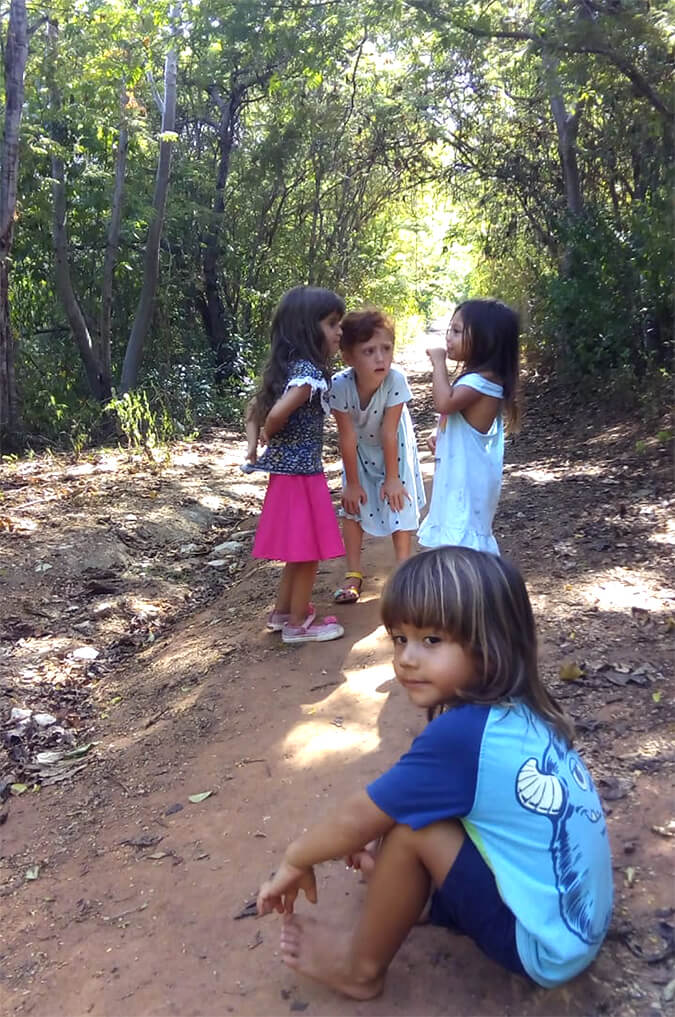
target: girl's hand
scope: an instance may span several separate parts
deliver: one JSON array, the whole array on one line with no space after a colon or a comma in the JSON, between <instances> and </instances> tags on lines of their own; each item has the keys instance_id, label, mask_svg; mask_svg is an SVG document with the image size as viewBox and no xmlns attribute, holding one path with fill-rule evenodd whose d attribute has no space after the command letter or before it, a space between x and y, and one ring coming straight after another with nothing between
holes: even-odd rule
<instances>
[{"instance_id":1,"label":"girl's hand","mask_svg":"<svg viewBox=\"0 0 675 1017\"><path fill-rule=\"evenodd\" d=\"M428 436L426 440L426 444L432 453L435 454L436 450L437 439L436 432Z\"/></svg>"},{"instance_id":2,"label":"girl's hand","mask_svg":"<svg viewBox=\"0 0 675 1017\"><path fill-rule=\"evenodd\" d=\"M352 515L358 515L359 511L361 505L367 503L367 496L363 488L358 484L347 484L343 489L341 503L346 512Z\"/></svg>"},{"instance_id":3,"label":"girl's hand","mask_svg":"<svg viewBox=\"0 0 675 1017\"><path fill-rule=\"evenodd\" d=\"M434 366L439 365L445 365L447 354L446 348L438 347L427 348L426 352Z\"/></svg>"},{"instance_id":4,"label":"girl's hand","mask_svg":"<svg viewBox=\"0 0 675 1017\"><path fill-rule=\"evenodd\" d=\"M365 876L370 876L374 868L377 855L381 845L381 838L368 842L361 850L345 856L345 864L349 867L363 872Z\"/></svg>"},{"instance_id":5,"label":"girl's hand","mask_svg":"<svg viewBox=\"0 0 675 1017\"><path fill-rule=\"evenodd\" d=\"M398 512L402 510L405 503L405 499L411 500L411 496L397 477L395 480L385 480L381 488L380 496L382 500L388 502L390 509Z\"/></svg>"},{"instance_id":6,"label":"girl's hand","mask_svg":"<svg viewBox=\"0 0 675 1017\"><path fill-rule=\"evenodd\" d=\"M303 890L307 899L314 904L317 900L317 894L316 883L313 868L301 869L283 861L274 875L261 886L257 900L257 906L258 914L263 915L276 911L282 914L289 914L293 912L293 907L299 891Z\"/></svg>"}]
</instances>

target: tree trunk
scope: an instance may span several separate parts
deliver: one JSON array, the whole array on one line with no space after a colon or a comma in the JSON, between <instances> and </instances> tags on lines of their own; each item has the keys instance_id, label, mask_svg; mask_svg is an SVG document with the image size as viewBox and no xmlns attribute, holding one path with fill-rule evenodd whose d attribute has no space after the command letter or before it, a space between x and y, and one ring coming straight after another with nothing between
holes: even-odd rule
<instances>
[{"instance_id":1,"label":"tree trunk","mask_svg":"<svg viewBox=\"0 0 675 1017\"><path fill-rule=\"evenodd\" d=\"M120 98L120 122L116 157L114 190L104 259L100 314L99 337L101 360L107 378L112 378L111 355L111 328L114 274L119 243L128 142L128 130L126 116L126 106L128 99L125 82L122 82Z\"/></svg>"},{"instance_id":2,"label":"tree trunk","mask_svg":"<svg viewBox=\"0 0 675 1017\"><path fill-rule=\"evenodd\" d=\"M91 393L100 402L106 401L110 396L110 379L105 377L103 365L99 359L91 333L73 287L70 270L67 225L65 171L63 159L55 154L52 158L53 230L53 244L55 256L55 278L57 291L69 323L72 335L78 347Z\"/></svg>"},{"instance_id":3,"label":"tree trunk","mask_svg":"<svg viewBox=\"0 0 675 1017\"><path fill-rule=\"evenodd\" d=\"M5 119L0 160L0 448L12 447L16 444L20 428L19 407L14 368L14 342L11 327L8 289L9 285L9 259L11 254L16 206L17 181L19 158L19 136L24 94L24 77L28 51L28 30L25 0L11 0L5 56L4 78L5 84Z\"/></svg>"},{"instance_id":4,"label":"tree trunk","mask_svg":"<svg viewBox=\"0 0 675 1017\"><path fill-rule=\"evenodd\" d=\"M576 146L579 124L583 105L579 101L573 114L567 112L558 75L556 58L549 52L543 52L542 57L545 73L549 86L549 101L556 127L560 160L567 208L570 215L577 217L583 210L583 201Z\"/></svg>"},{"instance_id":5,"label":"tree trunk","mask_svg":"<svg viewBox=\"0 0 675 1017\"><path fill-rule=\"evenodd\" d=\"M106 401L111 395L110 375L106 376L99 354L73 286L70 269L69 244L67 228L67 210L65 164L60 151L64 138L59 120L61 101L54 72L57 56L56 47L58 28L54 22L49 22L48 38L51 51L48 63L48 83L52 116L51 134L58 147L52 156L53 242L55 257L55 275L56 289L69 323L72 334L80 354L91 393L100 402Z\"/></svg>"},{"instance_id":6,"label":"tree trunk","mask_svg":"<svg viewBox=\"0 0 675 1017\"><path fill-rule=\"evenodd\" d=\"M152 318L159 274L160 244L165 212L174 142L177 82L177 51L173 41L165 59L164 88L160 149L153 202L153 217L149 227L145 250L143 282L123 364L120 388L122 395L136 387L143 349ZM174 36L177 29L181 11L181 4L175 4L169 14Z\"/></svg>"},{"instance_id":7,"label":"tree trunk","mask_svg":"<svg viewBox=\"0 0 675 1017\"><path fill-rule=\"evenodd\" d=\"M228 178L230 161L241 100L244 93L243 88L232 88L228 102L221 99L213 93L221 112L219 127L219 161L212 221L207 234L203 263L204 291L197 300L210 346L216 356L215 377L218 382L224 381L234 373L237 352L232 346L232 322L225 309L221 295L218 274L218 259L220 251L220 237L225 207L225 191Z\"/></svg>"}]
</instances>

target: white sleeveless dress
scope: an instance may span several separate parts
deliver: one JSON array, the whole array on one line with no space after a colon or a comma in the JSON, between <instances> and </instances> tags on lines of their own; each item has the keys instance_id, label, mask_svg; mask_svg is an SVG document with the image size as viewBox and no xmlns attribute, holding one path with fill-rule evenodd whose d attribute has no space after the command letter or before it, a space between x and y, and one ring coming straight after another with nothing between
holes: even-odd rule
<instances>
[{"instance_id":1,"label":"white sleeveless dress","mask_svg":"<svg viewBox=\"0 0 675 1017\"><path fill-rule=\"evenodd\" d=\"M437 433L436 464L429 511L418 532L419 543L426 548L445 545L458 545L499 554L499 548L492 532L492 524L501 490L504 448L504 430L500 408L488 433L482 433L471 426L460 412L440 417ZM458 379L453 387L468 386L486 395L503 399L503 387L474 372Z\"/></svg>"}]
</instances>

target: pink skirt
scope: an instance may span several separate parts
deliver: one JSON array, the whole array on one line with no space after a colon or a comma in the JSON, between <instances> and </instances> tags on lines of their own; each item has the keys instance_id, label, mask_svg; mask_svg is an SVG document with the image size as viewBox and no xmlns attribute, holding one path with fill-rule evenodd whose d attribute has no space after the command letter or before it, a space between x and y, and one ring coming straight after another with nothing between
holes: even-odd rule
<instances>
[{"instance_id":1,"label":"pink skirt","mask_svg":"<svg viewBox=\"0 0 675 1017\"><path fill-rule=\"evenodd\" d=\"M252 550L252 557L289 562L319 561L343 556L345 551L324 473L308 475L293 475L271 474Z\"/></svg>"}]
</instances>

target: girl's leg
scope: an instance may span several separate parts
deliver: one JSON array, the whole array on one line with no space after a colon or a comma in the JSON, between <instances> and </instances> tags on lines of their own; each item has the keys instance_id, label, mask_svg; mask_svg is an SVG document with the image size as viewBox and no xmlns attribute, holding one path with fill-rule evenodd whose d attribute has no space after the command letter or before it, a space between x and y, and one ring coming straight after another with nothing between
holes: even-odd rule
<instances>
[{"instance_id":1,"label":"girl's leg","mask_svg":"<svg viewBox=\"0 0 675 1017\"><path fill-rule=\"evenodd\" d=\"M294 575L298 565L294 561L286 564L282 572L277 596L274 609L275 613L289 615L291 608L291 594L294 583Z\"/></svg>"},{"instance_id":2,"label":"girl's leg","mask_svg":"<svg viewBox=\"0 0 675 1017\"><path fill-rule=\"evenodd\" d=\"M315 581L318 565L318 561L306 562L288 563L294 565L290 581L290 598L288 611L290 615L289 624L293 626L301 626L306 621L308 614L308 607Z\"/></svg>"},{"instance_id":3,"label":"girl's leg","mask_svg":"<svg viewBox=\"0 0 675 1017\"><path fill-rule=\"evenodd\" d=\"M409 558L411 553L412 531L397 531L392 534L392 538L397 564Z\"/></svg>"},{"instance_id":4,"label":"girl's leg","mask_svg":"<svg viewBox=\"0 0 675 1017\"><path fill-rule=\"evenodd\" d=\"M360 523L355 520L344 518L342 522L342 531L346 554L347 568L343 585L335 592L334 599L337 603L348 604L357 602L360 596L363 578L360 571L363 531Z\"/></svg>"},{"instance_id":5,"label":"girl's leg","mask_svg":"<svg viewBox=\"0 0 675 1017\"><path fill-rule=\"evenodd\" d=\"M347 566L348 571L360 571L363 531L361 525L355 520L344 518L342 521L342 526L343 538L345 546Z\"/></svg>"},{"instance_id":6,"label":"girl's leg","mask_svg":"<svg viewBox=\"0 0 675 1017\"><path fill-rule=\"evenodd\" d=\"M294 915L284 921L281 942L282 958L286 964L354 998L369 999L381 992L388 966L422 912L428 897L431 883L441 886L459 853L466 834L458 821L436 823L417 831L402 825L396 825L385 838L369 883L364 909L355 930L341 933L313 919Z\"/></svg>"}]
</instances>

